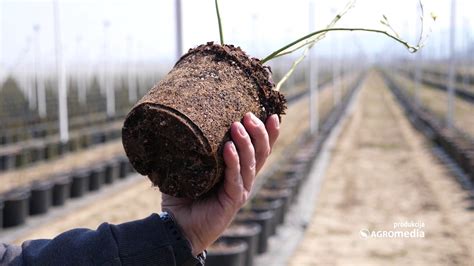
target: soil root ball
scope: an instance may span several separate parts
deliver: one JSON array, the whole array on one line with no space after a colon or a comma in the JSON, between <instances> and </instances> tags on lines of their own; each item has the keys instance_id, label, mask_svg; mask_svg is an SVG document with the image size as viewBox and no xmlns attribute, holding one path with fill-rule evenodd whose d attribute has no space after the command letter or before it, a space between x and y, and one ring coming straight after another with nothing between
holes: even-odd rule
<instances>
[{"instance_id":1,"label":"soil root ball","mask_svg":"<svg viewBox=\"0 0 474 266\"><path fill-rule=\"evenodd\" d=\"M140 174L148 176L154 185L159 187L163 193L179 197L199 198L209 191L222 179L225 167L222 155L223 146L230 139L229 128L234 121L240 121L246 112L252 112L263 121L272 114L284 115L286 107L286 101L283 95L274 90L270 68L262 65L259 60L248 56L238 47L230 45L216 45L211 42L189 50L176 64L172 70L158 83L135 105L126 118L122 131L123 146L132 165Z\"/></svg>"}]
</instances>

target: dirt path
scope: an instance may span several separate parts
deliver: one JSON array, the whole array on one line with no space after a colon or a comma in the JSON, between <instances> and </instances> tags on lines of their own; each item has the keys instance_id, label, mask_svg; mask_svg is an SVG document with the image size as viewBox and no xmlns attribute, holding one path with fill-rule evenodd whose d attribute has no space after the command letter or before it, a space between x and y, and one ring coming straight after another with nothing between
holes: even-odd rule
<instances>
[{"instance_id":1,"label":"dirt path","mask_svg":"<svg viewBox=\"0 0 474 266\"><path fill-rule=\"evenodd\" d=\"M467 192L460 189L453 177L449 176L428 151L423 137L414 131L398 105L378 74L371 73L362 91L354 113L347 124L336 148L321 189L315 212L304 238L289 265L473 265L474 257L474 212L468 210ZM409 232L414 231L414 237L395 237L391 238L363 237L361 233L363 229L370 230L362 232L371 234L375 231L387 231L388 236L396 231ZM424 227L394 228L394 223L410 221L424 223ZM423 231L424 237L420 237Z\"/></svg>"}]
</instances>

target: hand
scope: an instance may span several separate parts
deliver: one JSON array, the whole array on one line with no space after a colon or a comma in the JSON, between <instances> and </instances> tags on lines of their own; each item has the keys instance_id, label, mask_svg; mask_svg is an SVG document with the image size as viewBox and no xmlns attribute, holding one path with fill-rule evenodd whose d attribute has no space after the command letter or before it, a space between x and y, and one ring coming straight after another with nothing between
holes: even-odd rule
<instances>
[{"instance_id":1,"label":"hand","mask_svg":"<svg viewBox=\"0 0 474 266\"><path fill-rule=\"evenodd\" d=\"M237 121L231 125L231 140L224 145L223 155L226 166L225 173L225 179L221 187L213 194L203 199L197 200L178 198L163 194L162 199L162 210L171 213L182 229L185 236L191 243L193 256L199 254L215 241L228 226L237 212L248 200L256 175L263 165L271 151L271 149L279 134L279 119L277 115L270 116L264 125L262 121L252 114L248 113L244 116L243 125Z\"/></svg>"}]
</instances>

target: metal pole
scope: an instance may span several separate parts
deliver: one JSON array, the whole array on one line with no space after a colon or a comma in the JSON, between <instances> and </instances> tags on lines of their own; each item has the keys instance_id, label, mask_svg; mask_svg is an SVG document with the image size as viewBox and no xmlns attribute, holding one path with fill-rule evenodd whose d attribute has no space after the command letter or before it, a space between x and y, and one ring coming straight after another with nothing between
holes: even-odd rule
<instances>
[{"instance_id":1,"label":"metal pole","mask_svg":"<svg viewBox=\"0 0 474 266\"><path fill-rule=\"evenodd\" d=\"M309 103L309 109L310 129L310 133L313 134L317 132L318 130L319 117L317 105L318 92L317 89L317 71L315 71L317 66L313 61L313 49L310 49L308 57L308 68L309 90L309 96L310 94ZM314 31L314 2L311 0L309 2L309 30L310 32Z\"/></svg>"},{"instance_id":2,"label":"metal pole","mask_svg":"<svg viewBox=\"0 0 474 266\"><path fill-rule=\"evenodd\" d=\"M450 25L451 23L450 30L449 50L450 52L449 70L448 77L448 85L447 89L448 91L447 106L446 123L449 130L453 127L454 105L454 86L455 56L454 52L455 48L455 41L456 33L455 35L456 25L456 0L452 0L451 4Z\"/></svg>"},{"instance_id":3,"label":"metal pole","mask_svg":"<svg viewBox=\"0 0 474 266\"><path fill-rule=\"evenodd\" d=\"M464 31L463 38L463 47L465 51L466 55L465 62L463 62L464 68L465 70L463 74L463 80L462 78L463 84L463 88L468 91L468 87L470 82L469 77L470 79L469 67L470 57L469 59L470 50L469 52L470 37L471 39L469 32L469 23L466 17L463 20L463 33Z\"/></svg>"},{"instance_id":4,"label":"metal pole","mask_svg":"<svg viewBox=\"0 0 474 266\"><path fill-rule=\"evenodd\" d=\"M337 67L336 60L337 62L336 55L336 48L334 44L335 44L335 36L332 36L332 60L332 86L333 102L333 106L336 106L338 102L337 97L336 89L338 84L337 83Z\"/></svg>"},{"instance_id":5,"label":"metal pole","mask_svg":"<svg viewBox=\"0 0 474 266\"><path fill-rule=\"evenodd\" d=\"M84 105L87 103L86 84L86 74L85 76L86 69L84 66L84 62L83 60L81 65L78 61L77 64L78 66L76 70L77 71L76 76L76 80L78 102L82 105ZM81 49L82 37L78 36L76 39L76 60L80 60L82 51Z\"/></svg>"},{"instance_id":6,"label":"metal pole","mask_svg":"<svg viewBox=\"0 0 474 266\"><path fill-rule=\"evenodd\" d=\"M422 52L421 50L417 52L415 70L415 82L414 93L415 103L417 107L420 107L420 94L421 86L420 86L422 75Z\"/></svg>"},{"instance_id":7,"label":"metal pole","mask_svg":"<svg viewBox=\"0 0 474 266\"><path fill-rule=\"evenodd\" d=\"M30 110L32 110L36 109L36 105L37 101L36 96L35 82L35 78L31 78L31 68L26 68L25 66L24 76L25 86L27 93L28 102ZM29 35L26 39L26 45L28 48L29 51L32 45L32 39ZM35 73L33 74L36 74L36 69L34 69ZM36 66L33 63L34 67Z\"/></svg>"},{"instance_id":8,"label":"metal pole","mask_svg":"<svg viewBox=\"0 0 474 266\"><path fill-rule=\"evenodd\" d=\"M37 23L33 28L35 32L35 78L37 97L38 113L41 118L45 118L47 114L46 105L45 89L45 85L43 79L43 73L41 65L41 60L40 37L40 27Z\"/></svg>"},{"instance_id":9,"label":"metal pole","mask_svg":"<svg viewBox=\"0 0 474 266\"><path fill-rule=\"evenodd\" d=\"M175 2L176 22L176 60L177 60L181 57L183 49L182 27L182 15L181 0L176 0Z\"/></svg>"},{"instance_id":10,"label":"metal pole","mask_svg":"<svg viewBox=\"0 0 474 266\"><path fill-rule=\"evenodd\" d=\"M58 0L54 0L53 4L54 8L54 18L55 40L56 64L57 75L58 97L58 115L59 119L60 139L62 143L66 143L69 139L68 124L67 90L66 77L66 69L62 55L62 48L60 32L59 17L59 5Z\"/></svg>"},{"instance_id":11,"label":"metal pole","mask_svg":"<svg viewBox=\"0 0 474 266\"><path fill-rule=\"evenodd\" d=\"M129 101L130 103L134 103L136 102L138 97L137 94L137 88L135 72L135 61L133 57L133 40L131 36L127 36L128 52L128 57L130 62L128 64L127 73L128 91Z\"/></svg>"},{"instance_id":12,"label":"metal pole","mask_svg":"<svg viewBox=\"0 0 474 266\"><path fill-rule=\"evenodd\" d=\"M106 92L106 111L108 117L113 117L116 111L115 100L115 92L113 86L113 72L109 68L111 67L109 63L108 50L109 49L108 44L109 30L110 24L107 20L103 22L104 28L104 80L105 84L104 84Z\"/></svg>"}]
</instances>

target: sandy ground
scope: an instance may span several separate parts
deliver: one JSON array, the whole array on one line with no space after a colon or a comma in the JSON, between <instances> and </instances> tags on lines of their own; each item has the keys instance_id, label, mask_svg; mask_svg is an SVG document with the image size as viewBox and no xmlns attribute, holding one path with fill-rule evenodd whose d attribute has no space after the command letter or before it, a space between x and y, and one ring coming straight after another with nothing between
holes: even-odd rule
<instances>
[{"instance_id":1,"label":"sandy ground","mask_svg":"<svg viewBox=\"0 0 474 266\"><path fill-rule=\"evenodd\" d=\"M20 243L27 239L50 238L66 230L79 227L90 228L95 228L105 221L112 223L120 223L145 217L152 213L160 210L161 194L157 189L153 188L147 178L137 178L137 182L131 185L124 190L108 194L88 206L84 207L69 214L59 217L47 225L36 227L18 238L14 243ZM292 104L283 118L283 122L281 125L280 136L265 166L261 172L261 177L279 162L284 159L288 153L288 148L295 143L298 139L309 127L307 120L309 114L307 98L302 98ZM321 104L319 107L322 114L327 114L333 105L332 91L330 86L322 91L319 99ZM355 76L350 76L344 82L345 86L354 80Z\"/></svg>"},{"instance_id":2,"label":"sandy ground","mask_svg":"<svg viewBox=\"0 0 474 266\"><path fill-rule=\"evenodd\" d=\"M429 88L429 86L423 84L422 88L420 91L420 99L422 106L430 110L440 119L444 120L447 112L447 93L436 89ZM454 121L457 128L474 137L474 104L459 97L455 97ZM414 81L411 80L404 76L398 75L394 75L395 80L404 86L407 86L407 90L412 96L414 93Z\"/></svg>"},{"instance_id":3,"label":"sandy ground","mask_svg":"<svg viewBox=\"0 0 474 266\"><path fill-rule=\"evenodd\" d=\"M289 265L474 265L474 211L466 210L470 203L467 199L468 192L463 190L430 153L422 136L412 128L398 105L378 74L372 73L364 86L355 110L347 123L336 147L324 181L312 220L307 229L304 239L293 256ZM416 227L394 229L394 223L410 221L424 223L424 227L418 229L414 236L421 236L420 230L424 233L424 237L402 238L389 238L363 237L360 230L367 229L371 233L375 231L414 231Z\"/></svg>"}]
</instances>

